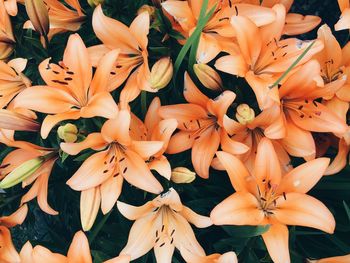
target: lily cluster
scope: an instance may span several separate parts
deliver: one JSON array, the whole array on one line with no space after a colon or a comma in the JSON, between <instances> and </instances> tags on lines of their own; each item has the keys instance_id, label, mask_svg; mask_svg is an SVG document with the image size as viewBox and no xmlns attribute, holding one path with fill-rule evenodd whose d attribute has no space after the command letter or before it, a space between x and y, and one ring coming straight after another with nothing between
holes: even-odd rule
<instances>
[{"instance_id":1,"label":"lily cluster","mask_svg":"<svg viewBox=\"0 0 350 263\"><path fill-rule=\"evenodd\" d=\"M236 252L208 254L197 240L191 224L198 228L227 225L269 226L261 236L272 262L290 263L288 225L309 227L333 234L336 223L331 211L320 201L308 193L324 175L335 175L347 165L350 148L350 132L348 115L350 98L350 44L340 45L327 24L321 25L320 17L289 12L294 1L177 0L154 1L152 6L141 6L130 26L108 16L103 1L88 0L93 12L84 10L78 0L25 0L18 3L24 5L29 20L23 24L23 29L38 37L38 41L48 53L57 34L69 34L63 56L53 63L48 56L34 66L43 80L33 79L26 69L32 57L17 57L16 47L18 40L11 23L20 8L15 0L0 0L0 143L10 150L0 163L0 188L6 190L21 185L29 190L21 197L20 206L12 215L0 217L0 261L5 263L28 262L93 262L88 241L83 231L91 230L100 211L105 215L115 210L133 222L126 244L118 256L104 262L129 262L139 258L153 249L157 263L171 263L175 248L188 263L205 262L238 263ZM33 247L28 241L19 252L13 245L9 228L22 224L28 213L28 203L35 198L41 210L53 217L60 213L48 204L50 176L58 164L65 167L64 159L77 155L81 162L78 169L66 167L69 174L66 183L69 188L80 193L80 215L82 231L76 233L66 255L55 253L40 245ZM208 181L218 170L227 175L235 191L202 216L183 204L176 186L197 180ZM336 30L350 29L349 1L338 0L342 15L335 26ZM139 207L124 202L124 193L143 190L148 200ZM91 20L93 31L99 44L92 45L78 31ZM150 34L157 36L167 54L156 54ZM301 40L294 36L309 32L317 27L317 39ZM349 255L339 257L309 262L349 262ZM188 70L180 66L190 46ZM241 86L230 87L225 79L240 79ZM178 54L166 46L168 42L183 49ZM329 149L336 150L335 158L329 158ZM179 162L176 156L190 159ZM35 133L41 138L34 141Z\"/></svg>"}]
</instances>

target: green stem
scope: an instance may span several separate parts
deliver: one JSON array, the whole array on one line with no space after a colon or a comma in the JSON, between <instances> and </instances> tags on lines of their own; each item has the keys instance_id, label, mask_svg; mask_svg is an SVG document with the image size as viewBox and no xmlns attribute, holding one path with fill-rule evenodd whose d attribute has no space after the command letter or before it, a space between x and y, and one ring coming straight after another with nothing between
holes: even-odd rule
<instances>
[{"instance_id":1,"label":"green stem","mask_svg":"<svg viewBox=\"0 0 350 263\"><path fill-rule=\"evenodd\" d=\"M141 109L143 118L145 118L147 110L147 92L145 91L141 91Z\"/></svg>"}]
</instances>

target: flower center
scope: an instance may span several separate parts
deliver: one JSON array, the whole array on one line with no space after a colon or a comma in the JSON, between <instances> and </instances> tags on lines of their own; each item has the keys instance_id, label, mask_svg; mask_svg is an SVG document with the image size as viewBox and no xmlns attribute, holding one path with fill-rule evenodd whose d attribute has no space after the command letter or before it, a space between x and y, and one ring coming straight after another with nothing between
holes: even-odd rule
<instances>
[{"instance_id":1,"label":"flower center","mask_svg":"<svg viewBox=\"0 0 350 263\"><path fill-rule=\"evenodd\" d=\"M156 230L155 234L156 238L155 241L155 245L157 245L161 247L165 246L166 244L171 245L174 243L175 232L176 232L175 228L171 226L170 222L172 215L175 212L168 206L166 204L155 210L161 217L162 223L161 227Z\"/></svg>"}]
</instances>

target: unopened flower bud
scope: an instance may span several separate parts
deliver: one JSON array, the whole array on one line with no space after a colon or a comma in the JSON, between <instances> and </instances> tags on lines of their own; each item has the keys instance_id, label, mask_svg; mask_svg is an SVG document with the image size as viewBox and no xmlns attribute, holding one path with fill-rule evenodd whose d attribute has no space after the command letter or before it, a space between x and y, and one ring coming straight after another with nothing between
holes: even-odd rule
<instances>
[{"instance_id":1,"label":"unopened flower bud","mask_svg":"<svg viewBox=\"0 0 350 263\"><path fill-rule=\"evenodd\" d=\"M255 113L253 109L248 106L250 105L244 104L240 104L237 108L236 113L236 117L239 122L244 125L247 124L251 123L254 119L255 117Z\"/></svg>"},{"instance_id":2,"label":"unopened flower bud","mask_svg":"<svg viewBox=\"0 0 350 263\"><path fill-rule=\"evenodd\" d=\"M194 64L193 68L196 75L202 84L207 88L213 90L217 90L222 89L222 81L220 76L214 69L209 66L205 64Z\"/></svg>"},{"instance_id":3,"label":"unopened flower bud","mask_svg":"<svg viewBox=\"0 0 350 263\"><path fill-rule=\"evenodd\" d=\"M3 179L0 183L0 188L4 189L9 188L15 185L24 181L25 180L33 174L42 166L45 161L45 157L41 156L34 158L27 161L22 164L16 168Z\"/></svg>"},{"instance_id":4,"label":"unopened flower bud","mask_svg":"<svg viewBox=\"0 0 350 263\"><path fill-rule=\"evenodd\" d=\"M45 36L48 34L49 30L49 19L48 10L43 0L25 0L25 5L28 16L34 28L40 35Z\"/></svg>"},{"instance_id":5,"label":"unopened flower bud","mask_svg":"<svg viewBox=\"0 0 350 263\"><path fill-rule=\"evenodd\" d=\"M146 4L142 6L138 9L137 13L138 15L144 12L148 12L150 17L151 17L152 21L154 19L155 7L148 5L147 6Z\"/></svg>"},{"instance_id":6,"label":"unopened flower bud","mask_svg":"<svg viewBox=\"0 0 350 263\"><path fill-rule=\"evenodd\" d=\"M104 0L87 0L88 4L93 8L99 5L99 4L103 4L104 2Z\"/></svg>"},{"instance_id":7,"label":"unopened flower bud","mask_svg":"<svg viewBox=\"0 0 350 263\"><path fill-rule=\"evenodd\" d=\"M59 138L63 140L67 143L74 143L77 139L78 130L76 126L74 124L68 123L64 125L59 127L57 131Z\"/></svg>"},{"instance_id":8,"label":"unopened flower bud","mask_svg":"<svg viewBox=\"0 0 350 263\"><path fill-rule=\"evenodd\" d=\"M87 190L83 190L81 193L80 206L80 211L81 221L82 227L84 231L89 231L92 227L94 223L98 213L100 207L101 197L99 187L94 187Z\"/></svg>"},{"instance_id":9,"label":"unopened flower bud","mask_svg":"<svg viewBox=\"0 0 350 263\"><path fill-rule=\"evenodd\" d=\"M170 57L164 57L157 61L153 66L151 70L150 84L153 89L157 89L158 90L163 88L167 86L171 80L173 75L173 66Z\"/></svg>"},{"instance_id":10,"label":"unopened flower bud","mask_svg":"<svg viewBox=\"0 0 350 263\"><path fill-rule=\"evenodd\" d=\"M177 167L172 170L171 176L171 180L176 183L190 183L195 180L197 174L188 169L184 167Z\"/></svg>"}]
</instances>

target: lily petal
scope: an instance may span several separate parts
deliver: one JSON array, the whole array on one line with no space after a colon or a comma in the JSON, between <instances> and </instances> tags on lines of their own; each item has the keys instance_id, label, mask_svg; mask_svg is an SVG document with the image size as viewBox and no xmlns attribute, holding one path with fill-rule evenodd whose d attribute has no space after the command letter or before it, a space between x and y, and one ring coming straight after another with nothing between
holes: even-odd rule
<instances>
[{"instance_id":1,"label":"lily petal","mask_svg":"<svg viewBox=\"0 0 350 263\"><path fill-rule=\"evenodd\" d=\"M67 256L69 262L86 263L92 263L92 259L90 253L90 249L88 240L84 232L80 231L74 235L74 236L71 244L68 251Z\"/></svg>"},{"instance_id":2,"label":"lily petal","mask_svg":"<svg viewBox=\"0 0 350 263\"><path fill-rule=\"evenodd\" d=\"M190 103L196 104L201 106L204 108L206 107L208 99L196 86L192 80L187 72L185 72L184 77L184 91L183 91L185 99Z\"/></svg>"},{"instance_id":3,"label":"lily petal","mask_svg":"<svg viewBox=\"0 0 350 263\"><path fill-rule=\"evenodd\" d=\"M324 174L330 162L329 158L319 158L307 162L295 168L287 174L283 176L282 180L278 188L278 193L287 192L303 193L307 193L321 178Z\"/></svg>"},{"instance_id":4,"label":"lily petal","mask_svg":"<svg viewBox=\"0 0 350 263\"><path fill-rule=\"evenodd\" d=\"M316 228L331 234L334 232L335 226L335 220L333 216L326 206L318 200L308 195L300 193L286 193L286 199L283 197L278 199L276 206L278 209L274 210L274 214L277 220L287 225L295 225Z\"/></svg>"},{"instance_id":5,"label":"lily petal","mask_svg":"<svg viewBox=\"0 0 350 263\"><path fill-rule=\"evenodd\" d=\"M241 161L236 157L230 154L225 152L219 151L220 152L216 152L216 154L220 162L224 167L228 174L232 185L236 191L249 191L249 181L253 179L249 172Z\"/></svg>"},{"instance_id":6,"label":"lily petal","mask_svg":"<svg viewBox=\"0 0 350 263\"><path fill-rule=\"evenodd\" d=\"M0 226L0 260L6 262L14 262L18 263L21 262L20 258L12 242L11 235L10 231L4 226Z\"/></svg>"},{"instance_id":7,"label":"lily petal","mask_svg":"<svg viewBox=\"0 0 350 263\"><path fill-rule=\"evenodd\" d=\"M94 154L85 160L83 164L80 167L74 174L66 183L73 189L77 191L87 190L94 187L98 186L111 176L114 170L111 166L110 168L109 165L104 163L109 161L108 151L103 151Z\"/></svg>"},{"instance_id":8,"label":"lily petal","mask_svg":"<svg viewBox=\"0 0 350 263\"><path fill-rule=\"evenodd\" d=\"M264 215L263 211L259 209L259 203L255 196L250 193L246 192L237 192L224 200L213 209L210 215L211 219L215 225L260 225L264 219Z\"/></svg>"},{"instance_id":9,"label":"lily petal","mask_svg":"<svg viewBox=\"0 0 350 263\"><path fill-rule=\"evenodd\" d=\"M0 218L1 225L5 226L9 228L22 224L26 217L28 212L28 207L25 203L24 205L20 207L20 208L10 215L1 217Z\"/></svg>"},{"instance_id":10,"label":"lily petal","mask_svg":"<svg viewBox=\"0 0 350 263\"><path fill-rule=\"evenodd\" d=\"M155 178L150 171L144 160L137 154L130 150L125 151L126 160L122 164L126 166L120 168L123 173L123 177L131 184L139 188L152 193L158 194L162 192L163 188L159 182Z\"/></svg>"},{"instance_id":11,"label":"lily petal","mask_svg":"<svg viewBox=\"0 0 350 263\"><path fill-rule=\"evenodd\" d=\"M107 214L113 207L117 201L122 191L123 180L123 176L113 176L111 177L101 184L100 188L101 192L101 210L103 214Z\"/></svg>"},{"instance_id":12,"label":"lily petal","mask_svg":"<svg viewBox=\"0 0 350 263\"><path fill-rule=\"evenodd\" d=\"M76 155L82 151L86 149L91 148L97 150L105 147L107 143L105 141L100 133L91 133L82 141L78 143L62 143L60 144L60 148L65 152L71 155Z\"/></svg>"},{"instance_id":13,"label":"lily petal","mask_svg":"<svg viewBox=\"0 0 350 263\"><path fill-rule=\"evenodd\" d=\"M201 134L201 137L196 140L193 145L192 152L192 160L193 166L197 174L206 180L209 176L209 167L220 144L220 139L219 132L214 128L210 128L212 129L208 129Z\"/></svg>"},{"instance_id":14,"label":"lily petal","mask_svg":"<svg viewBox=\"0 0 350 263\"><path fill-rule=\"evenodd\" d=\"M275 263L285 263L290 262L289 248L288 241L288 229L285 225L279 224L272 224L267 232L265 232L262 236L269 253L270 256Z\"/></svg>"}]
</instances>

